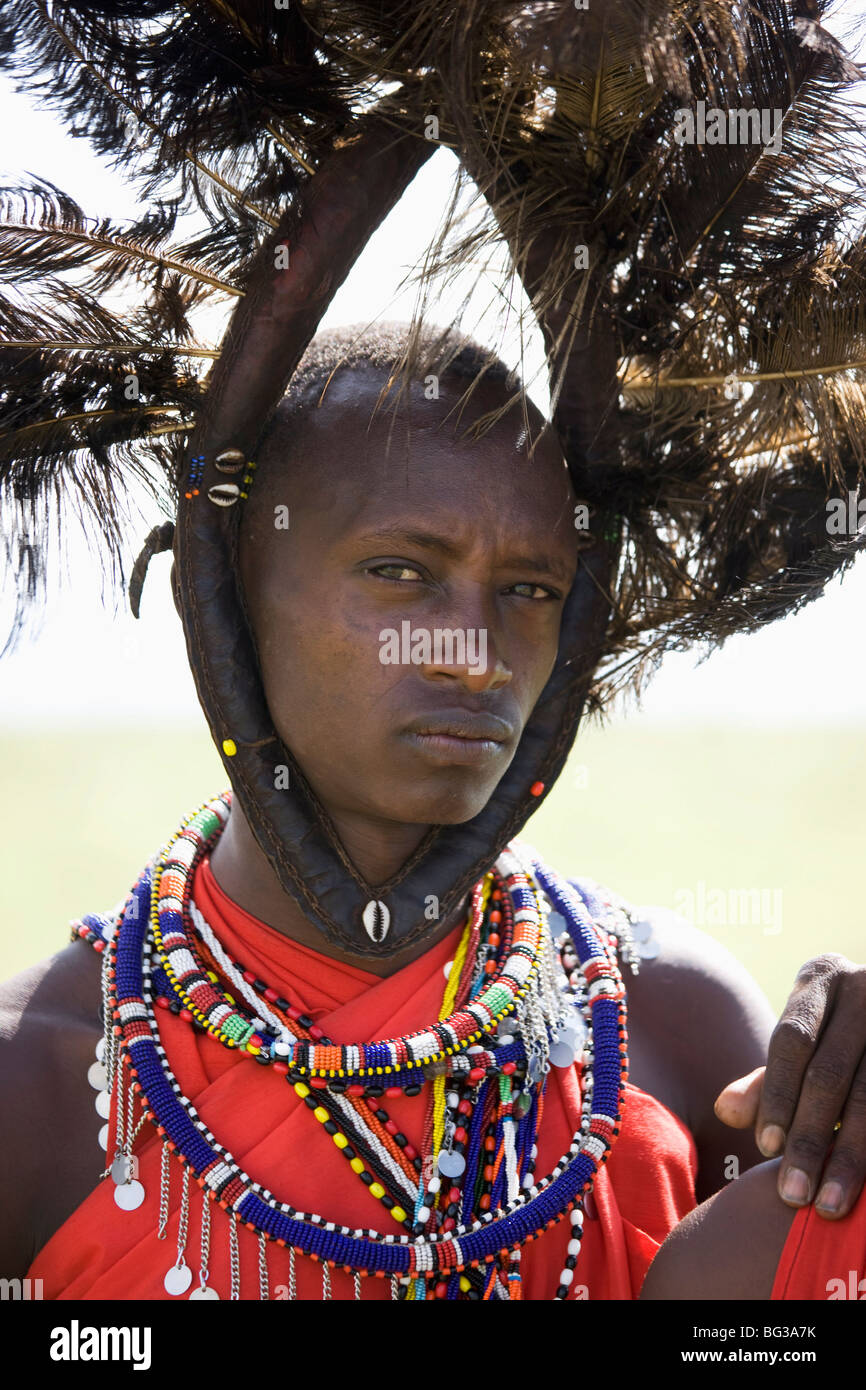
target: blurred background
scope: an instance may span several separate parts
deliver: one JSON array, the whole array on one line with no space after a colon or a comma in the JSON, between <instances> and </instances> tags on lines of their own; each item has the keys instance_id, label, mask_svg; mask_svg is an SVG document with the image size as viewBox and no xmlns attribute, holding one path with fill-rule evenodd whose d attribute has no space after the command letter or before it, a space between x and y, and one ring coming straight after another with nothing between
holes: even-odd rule
<instances>
[{"instance_id":1,"label":"blurred background","mask_svg":"<svg viewBox=\"0 0 866 1390\"><path fill-rule=\"evenodd\" d=\"M803 612L750 637L736 639L703 662L700 653L669 655L638 705L624 699L604 723L581 728L568 768L522 836L560 869L598 879L637 904L660 904L685 913L739 957L780 1009L797 969L811 955L828 949L866 960L866 911L859 900L858 875L866 832L863 791L866 768L866 564L862 561ZM65 945L70 918L114 905L184 815L225 786L224 773L198 706L169 589L169 555L152 560L139 622L131 618L123 598L102 597L97 568L73 523L45 613L0 665L0 792L4 809L0 853L0 976L10 975ZM434 156L374 238L330 308L324 325L409 318L415 305L416 287L406 281L450 195L453 157L444 149ZM49 179L77 198L89 214L121 221L135 210L135 190L27 96L0 81L0 127L9 133L4 182L28 173ZM517 298L502 336L483 312L498 268L476 286L457 280L429 316L444 323L469 293L467 327L522 369L543 408L540 346L527 324L521 339ZM146 508L130 517L130 561L160 515ZM837 6L837 33L864 13L862 0ZM0 648L13 610L7 589L0 600ZM212 323L209 342L219 341L220 323Z\"/></svg>"}]
</instances>

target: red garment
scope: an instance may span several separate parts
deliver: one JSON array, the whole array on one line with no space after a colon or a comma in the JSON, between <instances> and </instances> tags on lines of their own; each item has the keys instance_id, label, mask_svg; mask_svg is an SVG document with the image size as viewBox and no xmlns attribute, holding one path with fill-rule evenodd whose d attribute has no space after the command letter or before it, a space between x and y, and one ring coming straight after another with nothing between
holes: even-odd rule
<instances>
[{"instance_id":1,"label":"red garment","mask_svg":"<svg viewBox=\"0 0 866 1390\"><path fill-rule=\"evenodd\" d=\"M165 1011L159 1011L160 1032L167 1057L181 1087L213 1134L251 1177L293 1208L354 1227L402 1231L349 1167L325 1131L284 1078ZM367 1040L410 1032L438 1016L445 985L443 966L455 955L461 928L387 980L334 961L290 940L235 905L218 886L206 856L196 873L192 897L228 953L308 1012L334 1041ZM650 1095L628 1086L621 1133L594 1186L594 1217L587 1220L572 1293L593 1299L635 1299L656 1250L674 1225L695 1205L696 1148L684 1124ZM135 1146L146 1197L140 1209L124 1213L114 1204L112 1180L102 1181L36 1256L27 1277L43 1279L46 1299L165 1299L164 1276L175 1260L181 1192L181 1167L173 1158L167 1238L156 1238L161 1142L150 1124L144 1124ZM567 1149L581 1117L577 1070L551 1070L539 1142L536 1174L547 1174ZM564 1263L570 1230L567 1218L523 1248L524 1298L551 1299ZM229 1297L229 1220L221 1209L212 1205L209 1281L223 1299ZM429 1082L420 1095L383 1101L393 1120L420 1151ZM239 1228L241 1298L259 1299L258 1240L254 1232ZM271 1299L288 1297L289 1251L269 1241L267 1259ZM201 1192L192 1182L186 1258L198 1286ZM296 1265L298 1298L322 1299L322 1266L298 1255ZM364 1277L362 1298L390 1298L388 1281ZM354 1297L350 1275L332 1272L333 1298ZM94 1141L101 1121L94 1113Z\"/></svg>"},{"instance_id":2,"label":"red garment","mask_svg":"<svg viewBox=\"0 0 866 1390\"><path fill-rule=\"evenodd\" d=\"M866 1300L866 1188L849 1214L840 1221L829 1221L819 1216L813 1206L800 1209L794 1219L777 1268L771 1298L778 1301L812 1300Z\"/></svg>"}]
</instances>

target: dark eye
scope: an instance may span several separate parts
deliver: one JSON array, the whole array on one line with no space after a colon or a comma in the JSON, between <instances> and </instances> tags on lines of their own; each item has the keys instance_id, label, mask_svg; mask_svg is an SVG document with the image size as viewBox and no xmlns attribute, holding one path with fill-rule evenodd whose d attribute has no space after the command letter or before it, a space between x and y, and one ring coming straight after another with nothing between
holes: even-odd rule
<instances>
[{"instance_id":1,"label":"dark eye","mask_svg":"<svg viewBox=\"0 0 866 1390\"><path fill-rule=\"evenodd\" d=\"M366 572L377 575L394 582L413 582L423 578L419 571L413 567L397 563L390 563L372 567Z\"/></svg>"},{"instance_id":2,"label":"dark eye","mask_svg":"<svg viewBox=\"0 0 866 1390\"><path fill-rule=\"evenodd\" d=\"M521 597L525 597L538 601L548 599L558 599L562 596L555 591L544 586L527 583L521 583L511 586L509 592L517 593Z\"/></svg>"}]
</instances>

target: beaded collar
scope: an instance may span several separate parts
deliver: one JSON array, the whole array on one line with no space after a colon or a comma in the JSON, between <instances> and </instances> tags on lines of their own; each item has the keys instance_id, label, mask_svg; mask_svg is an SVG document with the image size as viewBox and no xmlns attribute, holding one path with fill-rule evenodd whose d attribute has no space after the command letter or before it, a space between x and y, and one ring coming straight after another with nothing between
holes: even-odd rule
<instances>
[{"instance_id":1,"label":"beaded collar","mask_svg":"<svg viewBox=\"0 0 866 1390\"><path fill-rule=\"evenodd\" d=\"M265 1271L267 1241L356 1274L392 1277L392 1294L435 1287L437 1296L492 1296L493 1276L477 1282L476 1272L509 1258L497 1296L519 1296L519 1247L570 1213L575 1231L554 1298L567 1298L579 1247L580 1206L618 1133L627 1066L624 992L611 939L595 925L579 892L538 863L526 868L517 853L505 852L495 870L507 896L510 924L506 955L469 1002L408 1037L348 1045L295 1037L277 1054L276 1041L244 1015L196 958L188 921L193 871L202 854L213 845L229 817L229 793L208 803L188 819L160 856L144 870L118 919L83 918L83 931L103 953L106 1038L102 1049L107 1089L118 1088L114 1160L106 1172L116 1182L115 1200L123 1210L140 1205L145 1193L132 1174L132 1146L143 1121L151 1121L163 1137L165 1175L170 1151L183 1165L186 1211L189 1173L200 1182L205 1199L257 1232ZM382 1094L382 1085L417 1088L429 1075L442 1092L446 1067L463 1063L461 1078L475 1101L491 1087L498 1091L498 1121L488 1129L505 1160L497 1185L488 1183L488 1196L500 1196L494 1208L474 1213L472 1200L459 1199L464 1215L427 1232L417 1218L437 1202L439 1179L420 1182L412 1226L407 1211L400 1211L415 1238L341 1226L295 1208L247 1175L213 1136L179 1087L160 1041L154 981L169 981L193 1021L227 1046L242 1047L259 1060L267 1053L323 1123L348 1104L348 1084ZM568 1000L556 1018L548 1007L544 1044L537 1027L545 983L550 984L550 939L539 897L540 888L565 921L578 964L587 1032L580 1127L550 1173L537 1180L528 1168L529 1148L520 1142L520 1124L540 1117L545 1075L551 1063L571 1066L579 1036ZM449 1177L457 1133L477 1147L481 1126L479 1107L471 1134L452 1123L450 1141L444 1148L439 1115L439 1172ZM191 1275L179 1243L178 1262L166 1275L166 1291L175 1295L188 1288ZM535 1087L528 1117L515 1107L512 1080L522 1077L526 1096ZM414 1194L404 1153L403 1169L391 1162L398 1193ZM475 920L491 886L483 881L472 894ZM217 1297L204 1278L192 1297ZM456 1118L473 1108L454 1094ZM505 1025L514 1036L498 1039L495 1031ZM166 1178L159 1206L168 1213ZM135 1098L143 1113L134 1129ZM458 1139L456 1159L465 1167ZM232 1269L232 1298L238 1284Z\"/></svg>"}]
</instances>

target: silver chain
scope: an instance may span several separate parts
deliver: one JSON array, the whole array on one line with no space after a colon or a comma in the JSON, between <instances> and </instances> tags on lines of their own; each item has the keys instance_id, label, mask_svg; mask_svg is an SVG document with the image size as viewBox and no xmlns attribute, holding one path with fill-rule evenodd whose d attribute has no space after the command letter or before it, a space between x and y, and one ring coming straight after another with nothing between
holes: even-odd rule
<instances>
[{"instance_id":1,"label":"silver chain","mask_svg":"<svg viewBox=\"0 0 866 1390\"><path fill-rule=\"evenodd\" d=\"M267 1242L264 1233L259 1231L259 1267L260 1301L269 1301L269 1286L267 1262Z\"/></svg>"},{"instance_id":2,"label":"silver chain","mask_svg":"<svg viewBox=\"0 0 866 1390\"><path fill-rule=\"evenodd\" d=\"M157 1235L160 1240L165 1239L169 1212L170 1178L170 1155L167 1142L163 1141L160 1164L159 1225Z\"/></svg>"},{"instance_id":3,"label":"silver chain","mask_svg":"<svg viewBox=\"0 0 866 1390\"><path fill-rule=\"evenodd\" d=\"M240 1267L238 1243L237 1217L236 1213L230 1212L230 1277L231 1285L230 1300L238 1301L240 1297Z\"/></svg>"}]
</instances>

